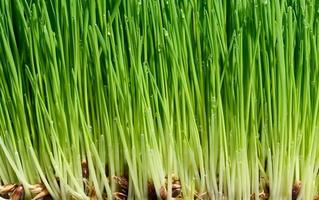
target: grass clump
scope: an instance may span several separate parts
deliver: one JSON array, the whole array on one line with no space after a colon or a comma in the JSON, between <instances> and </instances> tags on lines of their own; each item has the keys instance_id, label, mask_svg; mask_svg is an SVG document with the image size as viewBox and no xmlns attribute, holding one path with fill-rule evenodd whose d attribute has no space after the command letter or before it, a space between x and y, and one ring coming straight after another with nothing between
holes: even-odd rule
<instances>
[{"instance_id":1,"label":"grass clump","mask_svg":"<svg viewBox=\"0 0 319 200\"><path fill-rule=\"evenodd\" d=\"M318 173L319 163L318 128L319 84L319 19L318 14L319 2L314 0L305 1L285 0L199 1L195 0L185 1L161 0L157 1L85 0L1 0L0 5L0 191L1 198L22 199L113 199L302 199L315 199L319 190Z\"/></svg>"}]
</instances>

